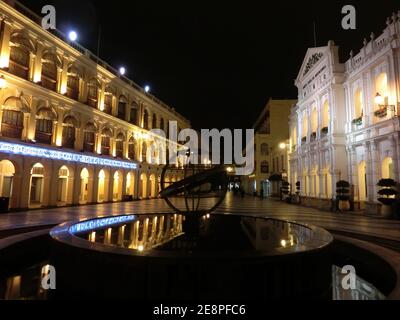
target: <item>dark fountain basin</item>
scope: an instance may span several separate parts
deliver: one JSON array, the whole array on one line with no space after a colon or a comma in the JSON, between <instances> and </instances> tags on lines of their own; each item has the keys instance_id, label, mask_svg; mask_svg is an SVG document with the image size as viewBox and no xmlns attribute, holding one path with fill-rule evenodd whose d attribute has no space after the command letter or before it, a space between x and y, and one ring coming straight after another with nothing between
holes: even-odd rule
<instances>
[{"instance_id":1,"label":"dark fountain basin","mask_svg":"<svg viewBox=\"0 0 400 320\"><path fill-rule=\"evenodd\" d=\"M55 242L55 252L52 261L57 271L57 298L114 298L148 300L236 300L259 300L292 298L303 299L332 299L332 264L330 250L333 239L328 232L318 227L267 218L211 214L196 217L177 214L154 214L150 215L128 215L61 224L50 232Z\"/></svg>"}]
</instances>

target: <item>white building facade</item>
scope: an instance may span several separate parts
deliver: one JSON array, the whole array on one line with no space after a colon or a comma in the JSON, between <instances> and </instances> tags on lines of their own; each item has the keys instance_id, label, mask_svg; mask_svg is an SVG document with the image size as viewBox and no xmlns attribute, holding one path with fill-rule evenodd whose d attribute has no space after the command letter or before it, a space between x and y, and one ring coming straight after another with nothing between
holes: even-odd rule
<instances>
[{"instance_id":1,"label":"white building facade","mask_svg":"<svg viewBox=\"0 0 400 320\"><path fill-rule=\"evenodd\" d=\"M356 209L364 209L368 212L375 213L379 210L377 182L383 178L391 178L399 182L399 160L400 150L399 139L400 63L400 14L394 14L387 22L387 26L382 34L376 38L372 33L370 41L364 40L364 46L357 55L350 54L350 59L343 64L339 62L338 49L331 40L326 47L309 49L296 82L299 93L299 102L292 111L290 119L291 141L290 163L291 169L291 182L293 186L298 180L301 184L301 191L305 204L324 208L328 208L330 199L335 196L336 181L341 180L348 180L352 186L352 194Z\"/></svg>"}]
</instances>

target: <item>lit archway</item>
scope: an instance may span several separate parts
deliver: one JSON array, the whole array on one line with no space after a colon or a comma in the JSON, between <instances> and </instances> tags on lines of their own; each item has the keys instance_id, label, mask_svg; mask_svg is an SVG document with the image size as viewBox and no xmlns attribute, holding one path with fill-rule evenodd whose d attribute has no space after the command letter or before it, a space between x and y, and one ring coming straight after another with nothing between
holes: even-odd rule
<instances>
[{"instance_id":1,"label":"lit archway","mask_svg":"<svg viewBox=\"0 0 400 320\"><path fill-rule=\"evenodd\" d=\"M118 171L117 170L114 174L113 179L113 201L121 201L122 199L122 191L123 175Z\"/></svg>"},{"instance_id":2,"label":"lit archway","mask_svg":"<svg viewBox=\"0 0 400 320\"><path fill-rule=\"evenodd\" d=\"M10 200L13 195L12 192L13 187L13 183L15 172L15 168L12 162L8 160L3 160L1 161L0 162L0 195L1 197L10 198Z\"/></svg>"},{"instance_id":3,"label":"lit archway","mask_svg":"<svg viewBox=\"0 0 400 320\"><path fill-rule=\"evenodd\" d=\"M98 197L97 201L100 203L105 201L105 194L106 188L105 183L106 175L104 169L100 170L98 177Z\"/></svg>"},{"instance_id":4,"label":"lit archway","mask_svg":"<svg viewBox=\"0 0 400 320\"><path fill-rule=\"evenodd\" d=\"M375 83L376 90L378 94L382 96L382 97L385 101L385 103L387 102L388 94L388 83L387 74L384 72L383 72L377 76Z\"/></svg>"},{"instance_id":5,"label":"lit archway","mask_svg":"<svg viewBox=\"0 0 400 320\"><path fill-rule=\"evenodd\" d=\"M86 204L88 201L88 193L89 187L88 189L89 181L89 171L85 168L83 168L80 175L81 182L80 187L80 191L79 200L80 204Z\"/></svg>"},{"instance_id":6,"label":"lit archway","mask_svg":"<svg viewBox=\"0 0 400 320\"><path fill-rule=\"evenodd\" d=\"M151 198L155 198L156 196L156 182L157 184L156 178L154 174L153 173L150 177L150 196Z\"/></svg>"},{"instance_id":7,"label":"lit archway","mask_svg":"<svg viewBox=\"0 0 400 320\"><path fill-rule=\"evenodd\" d=\"M358 166L358 189L359 201L366 201L367 197L367 187L366 168L366 163L365 161L361 161Z\"/></svg>"},{"instance_id":8,"label":"lit archway","mask_svg":"<svg viewBox=\"0 0 400 320\"><path fill-rule=\"evenodd\" d=\"M58 204L65 204L67 203L68 195L68 187L69 171L67 167L63 166L59 169L58 176L57 199Z\"/></svg>"},{"instance_id":9,"label":"lit archway","mask_svg":"<svg viewBox=\"0 0 400 320\"><path fill-rule=\"evenodd\" d=\"M30 206L37 206L42 204L43 200L44 178L45 171L44 170L44 166L40 163L36 163L36 164L32 166L31 172L30 185L30 197L29 195L30 202Z\"/></svg>"},{"instance_id":10,"label":"lit archway","mask_svg":"<svg viewBox=\"0 0 400 320\"><path fill-rule=\"evenodd\" d=\"M147 175L144 173L142 173L140 177L141 186L140 187L140 198L147 198Z\"/></svg>"},{"instance_id":11,"label":"lit archway","mask_svg":"<svg viewBox=\"0 0 400 320\"><path fill-rule=\"evenodd\" d=\"M382 162L382 169L381 167L382 173L382 178L385 179L395 179L394 174L393 161L391 157L386 157Z\"/></svg>"},{"instance_id":12,"label":"lit archway","mask_svg":"<svg viewBox=\"0 0 400 320\"><path fill-rule=\"evenodd\" d=\"M134 196L135 184L135 174L130 172L126 175L126 194L129 195Z\"/></svg>"},{"instance_id":13,"label":"lit archway","mask_svg":"<svg viewBox=\"0 0 400 320\"><path fill-rule=\"evenodd\" d=\"M322 128L327 128L329 127L330 117L329 112L330 114L329 107L329 102L326 100L323 105L322 112Z\"/></svg>"}]
</instances>

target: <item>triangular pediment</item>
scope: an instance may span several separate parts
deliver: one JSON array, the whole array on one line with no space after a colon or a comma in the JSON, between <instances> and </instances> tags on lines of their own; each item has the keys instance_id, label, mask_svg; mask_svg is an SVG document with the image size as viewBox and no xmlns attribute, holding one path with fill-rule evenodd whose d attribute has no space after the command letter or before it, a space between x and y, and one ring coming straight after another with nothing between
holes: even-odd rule
<instances>
[{"instance_id":1,"label":"triangular pediment","mask_svg":"<svg viewBox=\"0 0 400 320\"><path fill-rule=\"evenodd\" d=\"M327 55L329 51L326 46L325 47L321 47L311 48L308 49L304 59L299 73L297 77L297 81L300 81L307 76L318 63Z\"/></svg>"}]
</instances>

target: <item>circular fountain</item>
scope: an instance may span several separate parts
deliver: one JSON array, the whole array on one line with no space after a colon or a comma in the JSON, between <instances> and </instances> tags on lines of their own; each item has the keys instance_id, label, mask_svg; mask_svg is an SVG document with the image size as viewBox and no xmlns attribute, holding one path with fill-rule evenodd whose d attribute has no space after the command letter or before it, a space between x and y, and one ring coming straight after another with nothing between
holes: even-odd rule
<instances>
[{"instance_id":1,"label":"circular fountain","mask_svg":"<svg viewBox=\"0 0 400 320\"><path fill-rule=\"evenodd\" d=\"M130 214L66 223L51 230L51 236L55 241L55 253L52 260L57 271L57 296L84 298L91 297L178 300L230 299L257 300L292 298L330 299L332 290L332 264L329 251L333 238L327 231L316 227L261 217L211 214L210 210L220 203L226 191L226 172L223 167L209 168L189 167L180 181L171 185L165 185L163 180L161 194L174 209L176 213L138 215ZM203 206L199 203L206 198Z\"/></svg>"}]
</instances>

